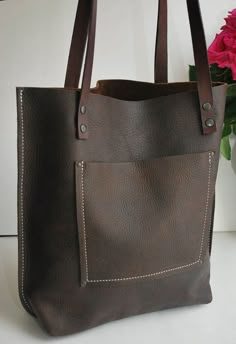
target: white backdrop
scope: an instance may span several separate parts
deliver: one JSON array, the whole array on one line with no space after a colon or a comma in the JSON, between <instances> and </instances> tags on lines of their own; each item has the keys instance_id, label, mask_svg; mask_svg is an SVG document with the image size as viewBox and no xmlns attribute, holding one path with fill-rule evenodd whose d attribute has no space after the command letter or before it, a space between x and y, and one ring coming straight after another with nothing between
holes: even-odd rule
<instances>
[{"instance_id":1,"label":"white backdrop","mask_svg":"<svg viewBox=\"0 0 236 344\"><path fill-rule=\"evenodd\" d=\"M16 190L17 186L16 137L16 113L15 86L63 87L64 78L74 18L77 4L77 0L8 0L0 2L0 162L0 234L16 234ZM153 63L156 20L157 0L98 0L99 6L97 37L93 81L103 78L123 78L153 81ZM193 63L192 49L185 5L185 0L169 0L169 36L169 73L170 81L183 81L188 79L188 64ZM236 230L236 148L235 146L232 165L221 158L217 187L217 202L215 226L216 231ZM208 45L223 23L223 18L227 12L235 7L235 0L201 0L201 4Z\"/></svg>"}]
</instances>

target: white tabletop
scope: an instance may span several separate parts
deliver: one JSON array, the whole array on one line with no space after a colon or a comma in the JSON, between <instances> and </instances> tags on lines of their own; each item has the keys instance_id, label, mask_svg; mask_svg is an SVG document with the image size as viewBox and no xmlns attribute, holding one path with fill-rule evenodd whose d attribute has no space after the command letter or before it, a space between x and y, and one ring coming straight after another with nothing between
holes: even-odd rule
<instances>
[{"instance_id":1,"label":"white tabletop","mask_svg":"<svg viewBox=\"0 0 236 344\"><path fill-rule=\"evenodd\" d=\"M43 343L56 340L57 343L80 344L105 343L120 344L144 344L148 343L163 344L173 343L190 344L236 344L236 232L234 233L215 233L212 260L212 276L211 280L214 300L212 304L208 305L189 307L165 311L135 317L111 323L83 333L63 338L51 338L40 328L36 320L24 311L18 299L17 282L17 238L0 238L0 344L6 344L26 344Z\"/></svg>"}]
</instances>

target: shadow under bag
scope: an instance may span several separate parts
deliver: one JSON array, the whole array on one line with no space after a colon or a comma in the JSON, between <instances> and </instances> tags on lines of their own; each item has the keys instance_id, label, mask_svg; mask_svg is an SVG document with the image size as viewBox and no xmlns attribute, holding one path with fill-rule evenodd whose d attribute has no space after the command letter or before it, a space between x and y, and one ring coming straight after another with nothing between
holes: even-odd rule
<instances>
[{"instance_id":1,"label":"shadow under bag","mask_svg":"<svg viewBox=\"0 0 236 344\"><path fill-rule=\"evenodd\" d=\"M156 44L155 71L155 84L125 80L100 80L95 88L90 88L94 53L97 7L97 0L79 0L64 88L17 88L18 116L18 222L19 244L19 288L21 301L26 310L36 317L49 334L57 336L79 332L113 320L148 312L175 307L212 302L212 297L209 283L210 271L210 250L214 211L214 196L219 157L219 148L224 116L226 85L218 83L211 84L205 39L198 0L187 0L197 74L198 83L167 83L167 0L160 0ZM78 88L86 49L86 55L81 89Z\"/></svg>"}]
</instances>

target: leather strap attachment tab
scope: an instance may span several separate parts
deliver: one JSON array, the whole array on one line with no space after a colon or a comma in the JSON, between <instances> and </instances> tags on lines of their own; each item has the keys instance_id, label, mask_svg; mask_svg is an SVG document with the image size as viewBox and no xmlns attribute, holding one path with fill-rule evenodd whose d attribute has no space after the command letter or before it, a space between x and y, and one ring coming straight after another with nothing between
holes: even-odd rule
<instances>
[{"instance_id":1,"label":"leather strap attachment tab","mask_svg":"<svg viewBox=\"0 0 236 344\"><path fill-rule=\"evenodd\" d=\"M89 126L88 125L88 116L89 110L87 107L87 100L90 90L92 74L93 65L94 57L95 42L96 32L97 10L97 0L86 0L90 2L90 19L88 31L88 39L86 56L85 61L85 65L82 83L81 93L79 103L77 121L78 121L77 130L77 134L78 138L84 140L88 139Z\"/></svg>"},{"instance_id":2,"label":"leather strap attachment tab","mask_svg":"<svg viewBox=\"0 0 236 344\"><path fill-rule=\"evenodd\" d=\"M80 0L76 20L72 44L65 85L77 87L81 73L82 63L86 42L86 31L88 36L88 41L87 48L81 93L78 110L77 130L79 139L88 139L88 115L87 100L90 90L94 53L96 27L97 9L97 0ZM197 75L200 112L202 125L203 134L213 134L216 130L216 125L214 116L212 86L207 53L207 49L200 9L199 0L186 0L187 3L193 46ZM167 31L167 0L159 0L159 8L156 45L155 66L155 82L167 82L168 77L167 64L168 66ZM77 49L75 46L77 38L79 35L78 27L82 27L82 31ZM76 64L79 68L74 77L73 76ZM77 64L75 59L77 50L79 59ZM80 25L77 23L80 17ZM80 12L83 14L79 17Z\"/></svg>"},{"instance_id":3,"label":"leather strap attachment tab","mask_svg":"<svg viewBox=\"0 0 236 344\"><path fill-rule=\"evenodd\" d=\"M203 134L207 135L216 132L217 129L216 126L215 118L213 106L213 101L212 84L209 66L206 41L205 36L201 14L199 0L187 0L188 11L193 45L194 55L196 67L196 71L198 84L198 90L200 107L202 127Z\"/></svg>"},{"instance_id":4,"label":"leather strap attachment tab","mask_svg":"<svg viewBox=\"0 0 236 344\"><path fill-rule=\"evenodd\" d=\"M202 129L203 134L211 134L217 131L215 122L215 118L213 106L213 102L212 85L207 52L207 48L201 14L199 0L187 0L188 12L191 31L195 62L197 75L199 100ZM167 0L159 0L159 6L157 30L155 60L155 83L168 83L168 43L167 45L168 37L167 38L168 30L168 15Z\"/></svg>"}]
</instances>

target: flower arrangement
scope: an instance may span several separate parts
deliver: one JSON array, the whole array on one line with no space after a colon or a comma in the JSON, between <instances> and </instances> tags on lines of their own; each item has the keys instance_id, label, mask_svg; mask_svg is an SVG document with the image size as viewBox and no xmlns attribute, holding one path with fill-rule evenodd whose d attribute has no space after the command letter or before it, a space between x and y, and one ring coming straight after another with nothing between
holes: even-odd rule
<instances>
[{"instance_id":1,"label":"flower arrangement","mask_svg":"<svg viewBox=\"0 0 236 344\"><path fill-rule=\"evenodd\" d=\"M225 18L225 25L221 28L221 32L217 34L214 40L208 50L208 55L209 59L211 76L213 82L224 82L228 84L227 96L225 114L224 126L221 144L221 153L227 160L231 160L231 150L230 139L231 135L236 135L236 8L230 12L227 18ZM190 81L196 81L196 71L195 66L190 66Z\"/></svg>"}]
</instances>

